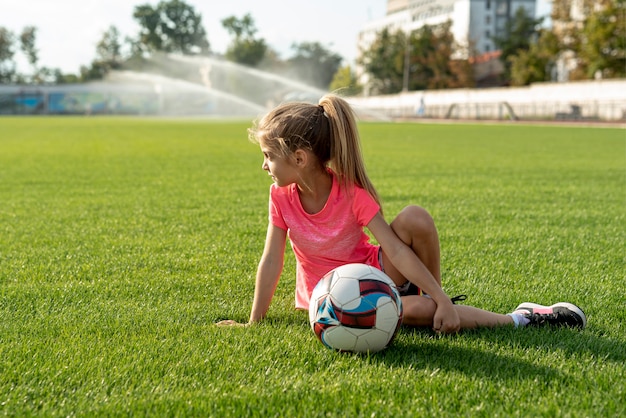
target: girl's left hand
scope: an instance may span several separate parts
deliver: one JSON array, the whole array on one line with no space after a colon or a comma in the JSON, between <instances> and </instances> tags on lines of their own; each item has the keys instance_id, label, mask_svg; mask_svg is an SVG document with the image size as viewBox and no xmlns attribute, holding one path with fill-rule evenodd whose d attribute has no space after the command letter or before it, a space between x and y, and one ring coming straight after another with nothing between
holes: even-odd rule
<instances>
[{"instance_id":1,"label":"girl's left hand","mask_svg":"<svg viewBox=\"0 0 626 418\"><path fill-rule=\"evenodd\" d=\"M248 325L246 324L240 323L234 320L223 320L218 322L214 325L219 326L235 326L242 327Z\"/></svg>"}]
</instances>

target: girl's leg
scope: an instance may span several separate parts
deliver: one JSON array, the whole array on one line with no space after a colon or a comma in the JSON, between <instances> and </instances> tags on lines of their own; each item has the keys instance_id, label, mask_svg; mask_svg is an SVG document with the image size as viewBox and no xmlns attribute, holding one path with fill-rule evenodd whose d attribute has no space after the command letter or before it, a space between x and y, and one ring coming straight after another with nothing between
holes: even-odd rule
<instances>
[{"instance_id":1,"label":"girl's leg","mask_svg":"<svg viewBox=\"0 0 626 418\"><path fill-rule=\"evenodd\" d=\"M438 233L434 221L428 212L424 209L418 206L408 206L402 210L390 225L392 229L401 240L411 248L441 286L440 259L440 250ZM407 281L402 275L391 263L383 251L383 263L386 274L399 283Z\"/></svg>"},{"instance_id":2,"label":"girl's leg","mask_svg":"<svg viewBox=\"0 0 626 418\"><path fill-rule=\"evenodd\" d=\"M436 305L432 299L422 296L411 295L402 297L403 309L404 313L403 320L403 324L411 326L422 327L432 327L434 314L436 309ZM513 325L514 323L511 316L483 310L475 307L463 305L454 305L460 320L462 329L468 329L482 327L493 327L505 325Z\"/></svg>"},{"instance_id":3,"label":"girl's leg","mask_svg":"<svg viewBox=\"0 0 626 418\"><path fill-rule=\"evenodd\" d=\"M399 238L413 250L441 286L440 259L440 250L438 232L433 219L425 209L417 206L408 206L389 224ZM432 299L422 296L412 295L402 297L404 313L403 321L406 325L431 327L436 308L436 305ZM470 306L462 305L454 305L461 321L461 328L491 327L509 324L513 324L513 319L508 315L494 313ZM406 280L386 256L383 250L383 263L385 271L397 284Z\"/></svg>"},{"instance_id":4,"label":"girl's leg","mask_svg":"<svg viewBox=\"0 0 626 418\"><path fill-rule=\"evenodd\" d=\"M460 319L462 329L467 329L483 327L495 327L505 325L514 325L513 319L510 315L496 313L480 309L472 306L462 305L454 305Z\"/></svg>"}]
</instances>

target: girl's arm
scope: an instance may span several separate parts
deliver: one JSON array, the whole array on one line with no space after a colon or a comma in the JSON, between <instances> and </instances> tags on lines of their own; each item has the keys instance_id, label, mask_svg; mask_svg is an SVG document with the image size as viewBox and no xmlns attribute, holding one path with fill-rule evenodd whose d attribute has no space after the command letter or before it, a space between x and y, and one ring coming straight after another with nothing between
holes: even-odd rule
<instances>
[{"instance_id":1,"label":"girl's arm","mask_svg":"<svg viewBox=\"0 0 626 418\"><path fill-rule=\"evenodd\" d=\"M410 281L419 287L434 300L437 305L433 327L444 332L457 332L460 327L460 321L451 301L430 272L411 248L400 239L387 223L379 212L367 226L383 249L393 265Z\"/></svg>"},{"instance_id":2,"label":"girl's arm","mask_svg":"<svg viewBox=\"0 0 626 418\"><path fill-rule=\"evenodd\" d=\"M287 233L286 231L270 223L268 226L264 250L257 270L254 300L250 316L249 323L257 322L264 318L268 310L283 268Z\"/></svg>"}]
</instances>

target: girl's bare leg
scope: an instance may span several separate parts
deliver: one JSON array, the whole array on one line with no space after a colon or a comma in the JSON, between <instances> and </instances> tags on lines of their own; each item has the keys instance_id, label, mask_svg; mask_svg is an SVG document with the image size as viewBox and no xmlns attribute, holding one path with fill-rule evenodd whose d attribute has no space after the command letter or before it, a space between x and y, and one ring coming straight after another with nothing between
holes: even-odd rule
<instances>
[{"instance_id":1,"label":"girl's bare leg","mask_svg":"<svg viewBox=\"0 0 626 418\"><path fill-rule=\"evenodd\" d=\"M411 248L441 286L440 259L440 249L438 233L434 221L428 212L424 209L418 206L408 206L402 210L390 225L392 229L401 240ZM400 272L392 264L383 251L383 262L385 271L396 283L406 281Z\"/></svg>"},{"instance_id":2,"label":"girl's bare leg","mask_svg":"<svg viewBox=\"0 0 626 418\"><path fill-rule=\"evenodd\" d=\"M432 327L434 314L436 309L436 305L432 299L422 296L411 295L402 297L403 309L404 313L403 322L406 325L420 327ZM513 319L508 315L496 313L465 305L454 305L460 320L462 329L468 329L482 327L493 327L507 325L513 325Z\"/></svg>"}]
</instances>

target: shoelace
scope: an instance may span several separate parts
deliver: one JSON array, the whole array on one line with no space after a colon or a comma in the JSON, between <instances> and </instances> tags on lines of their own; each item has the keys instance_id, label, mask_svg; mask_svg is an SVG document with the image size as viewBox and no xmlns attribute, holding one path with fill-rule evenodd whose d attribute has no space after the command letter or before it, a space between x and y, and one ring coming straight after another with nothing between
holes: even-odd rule
<instances>
[{"instance_id":1,"label":"shoelace","mask_svg":"<svg viewBox=\"0 0 626 418\"><path fill-rule=\"evenodd\" d=\"M459 302L463 301L467 299L467 295L463 294L462 294L451 298L452 303L455 304L458 302Z\"/></svg>"}]
</instances>

